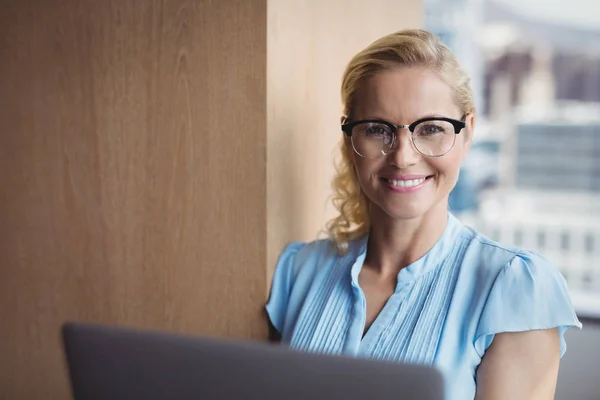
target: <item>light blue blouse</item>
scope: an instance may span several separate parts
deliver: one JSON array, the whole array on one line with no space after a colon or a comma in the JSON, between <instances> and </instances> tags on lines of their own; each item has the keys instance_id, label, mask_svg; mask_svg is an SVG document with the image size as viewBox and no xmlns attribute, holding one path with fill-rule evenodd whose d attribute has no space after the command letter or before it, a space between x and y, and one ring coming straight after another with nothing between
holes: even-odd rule
<instances>
[{"instance_id":1,"label":"light blue blouse","mask_svg":"<svg viewBox=\"0 0 600 400\"><path fill-rule=\"evenodd\" d=\"M466 227L450 213L447 226L441 238L425 256L400 271L395 291L363 337L366 314L366 300L357 280L365 258L367 238L350 243L349 250L344 256L339 256L333 243L328 240L289 244L279 258L274 275L267 311L272 324L282 335L282 340L295 349L330 354L343 354L402 362L435 365L445 376L446 399L474 399L476 389L475 376L476 369L496 333L559 328L561 357L566 349L563 333L571 326L581 327L571 303L565 280L556 268L544 258L532 252L503 246Z\"/></svg>"}]
</instances>

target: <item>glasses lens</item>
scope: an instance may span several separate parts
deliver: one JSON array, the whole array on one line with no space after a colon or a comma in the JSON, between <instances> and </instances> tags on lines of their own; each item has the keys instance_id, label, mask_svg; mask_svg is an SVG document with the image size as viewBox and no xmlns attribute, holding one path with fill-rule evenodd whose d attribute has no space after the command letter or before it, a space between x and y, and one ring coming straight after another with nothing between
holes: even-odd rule
<instances>
[{"instance_id":1,"label":"glasses lens","mask_svg":"<svg viewBox=\"0 0 600 400\"><path fill-rule=\"evenodd\" d=\"M353 129L351 138L354 149L360 156L367 158L378 158L390 152L394 144L394 134L391 128L387 125L380 123L363 123L355 126Z\"/></svg>"},{"instance_id":2,"label":"glasses lens","mask_svg":"<svg viewBox=\"0 0 600 400\"><path fill-rule=\"evenodd\" d=\"M446 121L432 120L423 122L416 126L412 135L415 148L421 153L427 156L440 156L449 152L454 145L456 137L454 126L450 123Z\"/></svg>"}]
</instances>

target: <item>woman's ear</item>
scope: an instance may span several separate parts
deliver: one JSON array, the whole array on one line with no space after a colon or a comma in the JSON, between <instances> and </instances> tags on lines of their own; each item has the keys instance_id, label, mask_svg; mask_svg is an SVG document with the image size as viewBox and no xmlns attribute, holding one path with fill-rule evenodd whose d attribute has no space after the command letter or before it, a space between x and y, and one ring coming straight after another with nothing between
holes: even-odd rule
<instances>
[{"instance_id":1,"label":"woman's ear","mask_svg":"<svg viewBox=\"0 0 600 400\"><path fill-rule=\"evenodd\" d=\"M475 128L476 117L474 112L467 115L467 126L469 126L471 132L471 136Z\"/></svg>"},{"instance_id":2,"label":"woman's ear","mask_svg":"<svg viewBox=\"0 0 600 400\"><path fill-rule=\"evenodd\" d=\"M465 133L463 141L463 159L465 158L471 146L473 138L476 118L475 117L475 113L470 113L466 115L465 124Z\"/></svg>"}]
</instances>

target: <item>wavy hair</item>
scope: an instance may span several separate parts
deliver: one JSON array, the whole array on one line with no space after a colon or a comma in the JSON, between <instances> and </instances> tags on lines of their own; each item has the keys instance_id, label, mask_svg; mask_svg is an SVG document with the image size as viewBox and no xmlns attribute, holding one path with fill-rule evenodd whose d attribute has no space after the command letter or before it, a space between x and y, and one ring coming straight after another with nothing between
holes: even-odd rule
<instances>
[{"instance_id":1,"label":"wavy hair","mask_svg":"<svg viewBox=\"0 0 600 400\"><path fill-rule=\"evenodd\" d=\"M414 29L401 31L382 37L354 56L347 66L343 76L341 91L344 120L350 120L360 87L372 76L383 71L404 67L424 67L435 73L452 88L454 100L464 114L475 112L470 79L450 50L433 34L425 30ZM360 187L352 160L352 147L347 145L347 141L342 138L340 145L340 158L336 164L336 174L332 183L333 194L332 201L339 214L327 223L326 228L329 237L335 242L339 252L343 255L347 250L349 241L363 238L370 230L370 221L369 217L370 203Z\"/></svg>"}]
</instances>

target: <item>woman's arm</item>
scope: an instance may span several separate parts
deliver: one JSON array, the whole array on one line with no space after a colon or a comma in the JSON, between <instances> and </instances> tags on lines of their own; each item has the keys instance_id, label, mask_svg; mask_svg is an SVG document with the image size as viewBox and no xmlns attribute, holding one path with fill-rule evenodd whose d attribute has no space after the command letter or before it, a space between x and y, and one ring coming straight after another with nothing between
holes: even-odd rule
<instances>
[{"instance_id":1,"label":"woman's arm","mask_svg":"<svg viewBox=\"0 0 600 400\"><path fill-rule=\"evenodd\" d=\"M277 343L281 342L281 334L280 334L272 323L267 312L265 311L264 310L264 315L266 319L268 326L268 341L272 343Z\"/></svg>"},{"instance_id":2,"label":"woman's arm","mask_svg":"<svg viewBox=\"0 0 600 400\"><path fill-rule=\"evenodd\" d=\"M495 336L489 348L485 353L477 372L477 389L476 400L522 400L552 400L554 396L558 374L560 358L560 346L558 330L556 329L539 330L511 333L500 333Z\"/></svg>"}]
</instances>

